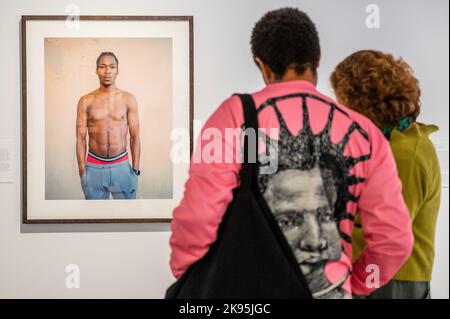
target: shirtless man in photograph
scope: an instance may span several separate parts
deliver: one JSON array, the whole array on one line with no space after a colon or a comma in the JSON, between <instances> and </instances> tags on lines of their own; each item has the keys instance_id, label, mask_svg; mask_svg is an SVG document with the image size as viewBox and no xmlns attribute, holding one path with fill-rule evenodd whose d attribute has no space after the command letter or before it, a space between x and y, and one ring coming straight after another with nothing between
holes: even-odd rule
<instances>
[{"instance_id":1,"label":"shirtless man in photograph","mask_svg":"<svg viewBox=\"0 0 450 319\"><path fill-rule=\"evenodd\" d=\"M113 199L135 199L137 190L137 180L140 173L139 167L140 155L140 142L138 108L135 97L130 93L116 87L115 83L118 73L118 58L111 52L102 52L97 60L96 69L100 84L98 89L80 98L77 109L76 134L77 138L76 149L79 172L81 179L82 189L87 200L108 200L112 194ZM127 140L128 130L130 134L130 142L132 165L130 165L127 149ZM87 136L89 136L88 151L87 150Z\"/></svg>"}]
</instances>

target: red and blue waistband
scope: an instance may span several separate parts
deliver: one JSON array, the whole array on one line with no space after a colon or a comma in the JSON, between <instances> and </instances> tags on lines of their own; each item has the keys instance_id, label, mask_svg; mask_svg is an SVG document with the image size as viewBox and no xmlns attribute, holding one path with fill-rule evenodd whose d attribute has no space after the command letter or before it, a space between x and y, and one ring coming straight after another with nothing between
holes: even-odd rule
<instances>
[{"instance_id":1,"label":"red and blue waistband","mask_svg":"<svg viewBox=\"0 0 450 319\"><path fill-rule=\"evenodd\" d=\"M125 151L118 155L113 157L103 157L95 154L90 151L88 153L87 157L87 161L88 163L105 165L109 165L119 163L128 160L129 156L128 157L128 153L125 149Z\"/></svg>"}]
</instances>

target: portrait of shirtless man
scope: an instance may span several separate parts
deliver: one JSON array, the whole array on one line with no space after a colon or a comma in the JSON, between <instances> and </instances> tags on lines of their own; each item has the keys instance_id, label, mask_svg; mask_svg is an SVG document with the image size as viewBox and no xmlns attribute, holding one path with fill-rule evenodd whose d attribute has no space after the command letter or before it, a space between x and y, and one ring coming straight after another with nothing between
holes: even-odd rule
<instances>
[{"instance_id":1,"label":"portrait of shirtless man","mask_svg":"<svg viewBox=\"0 0 450 319\"><path fill-rule=\"evenodd\" d=\"M76 151L81 184L85 199L90 200L96 200L117 199L135 199L137 190L138 178L140 174L139 166L140 156L140 141L138 108L136 100L133 94L117 88L115 84L119 71L117 57L111 52L102 52L98 58L96 64L96 73L99 79L100 87L94 91L83 96L79 100L77 108L76 133ZM127 141L128 131L130 135L130 143L132 163L130 165L127 147Z\"/></svg>"}]
</instances>

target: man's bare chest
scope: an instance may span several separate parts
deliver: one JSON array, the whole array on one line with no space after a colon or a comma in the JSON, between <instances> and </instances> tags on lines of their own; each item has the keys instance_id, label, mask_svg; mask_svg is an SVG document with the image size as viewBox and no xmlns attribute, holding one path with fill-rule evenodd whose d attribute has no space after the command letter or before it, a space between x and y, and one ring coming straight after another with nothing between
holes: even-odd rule
<instances>
[{"instance_id":1,"label":"man's bare chest","mask_svg":"<svg viewBox=\"0 0 450 319\"><path fill-rule=\"evenodd\" d=\"M88 109L88 120L97 122L98 121L110 120L115 121L126 121L127 117L127 106L125 102L121 99L95 99L92 103Z\"/></svg>"}]
</instances>

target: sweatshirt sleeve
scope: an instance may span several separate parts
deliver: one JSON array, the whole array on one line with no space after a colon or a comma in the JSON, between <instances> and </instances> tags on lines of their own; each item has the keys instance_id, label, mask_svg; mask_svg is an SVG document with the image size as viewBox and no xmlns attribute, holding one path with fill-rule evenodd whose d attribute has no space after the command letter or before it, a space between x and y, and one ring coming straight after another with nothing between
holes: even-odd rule
<instances>
[{"instance_id":1,"label":"sweatshirt sleeve","mask_svg":"<svg viewBox=\"0 0 450 319\"><path fill-rule=\"evenodd\" d=\"M173 275L177 278L181 277L188 267L203 257L207 252L210 245L217 239L217 231L226 210L233 197L232 193L239 183L240 162L236 160L240 155L239 138L236 138L236 128L240 128L243 123L243 114L238 97L232 97L221 105L208 120L203 127L190 163L189 177L185 185L184 196L179 205L173 212L173 219L171 225L172 234L170 240L171 251L170 264Z\"/></svg>"},{"instance_id":2,"label":"sweatshirt sleeve","mask_svg":"<svg viewBox=\"0 0 450 319\"><path fill-rule=\"evenodd\" d=\"M367 295L376 289L386 284L398 271L411 254L413 243L413 237L411 220L402 195L402 186L398 175L395 161L388 143L379 130L374 128L371 135L372 157L369 166L369 173L358 203L359 215L361 221L363 233L367 245L353 265L352 286L353 295ZM379 274L377 286L373 284L373 276ZM374 265L378 271L373 271Z\"/></svg>"}]
</instances>

